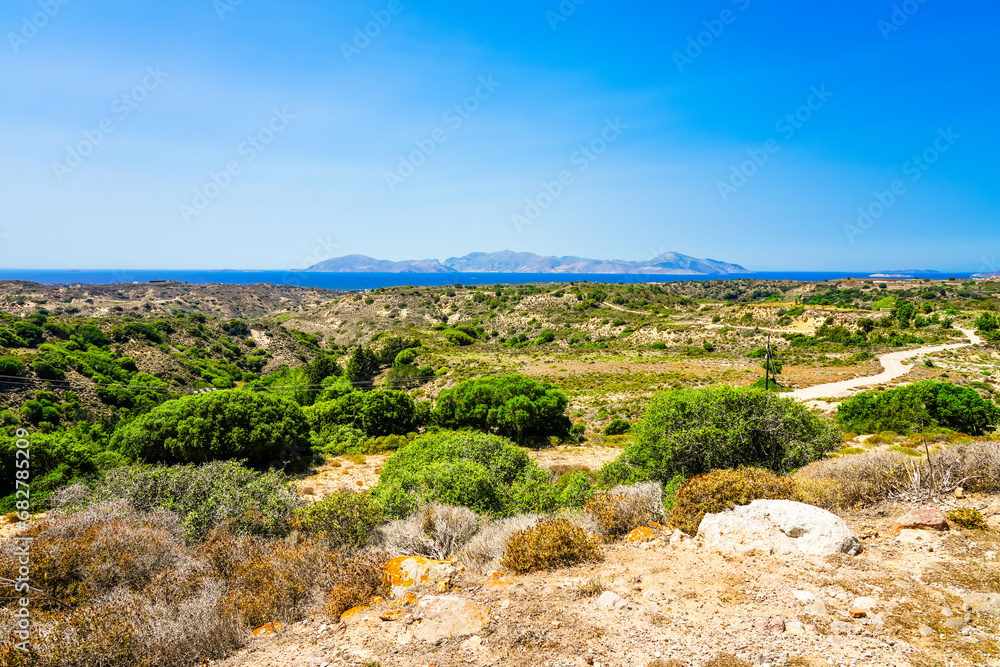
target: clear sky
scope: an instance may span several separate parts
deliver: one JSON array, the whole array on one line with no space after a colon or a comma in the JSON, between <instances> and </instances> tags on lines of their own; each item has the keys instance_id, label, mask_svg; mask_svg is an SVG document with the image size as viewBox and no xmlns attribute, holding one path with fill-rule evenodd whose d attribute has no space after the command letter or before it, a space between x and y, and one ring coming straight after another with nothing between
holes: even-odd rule
<instances>
[{"instance_id":1,"label":"clear sky","mask_svg":"<svg viewBox=\"0 0 1000 667\"><path fill-rule=\"evenodd\" d=\"M333 256L358 253L386 259L441 258L494 249L637 260L670 250L765 270L1000 269L999 39L1000 4L977 0L850 0L826 3L750 0L671 2L522 0L515 2L252 0L33 0L7 0L0 8L0 266L8 268L291 269Z\"/></svg>"}]
</instances>

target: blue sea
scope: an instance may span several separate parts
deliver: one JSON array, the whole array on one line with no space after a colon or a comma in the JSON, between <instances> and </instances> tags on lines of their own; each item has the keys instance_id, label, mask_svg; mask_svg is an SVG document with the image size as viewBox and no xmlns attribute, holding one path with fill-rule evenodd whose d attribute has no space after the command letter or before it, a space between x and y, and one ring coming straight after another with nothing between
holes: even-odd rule
<instances>
[{"instance_id":1,"label":"blue sea","mask_svg":"<svg viewBox=\"0 0 1000 667\"><path fill-rule=\"evenodd\" d=\"M322 288L334 290L363 290L381 287L406 286L482 285L581 281L600 283L635 283L750 279L812 281L833 280L851 277L868 277L869 273L847 272L763 272L714 276L626 274L485 273L331 273L288 271L245 271L137 270L24 270L0 269L0 280L28 281L46 284L101 284L144 283L169 280L192 284L248 284L263 283ZM970 272L951 273L909 273L917 278L970 278Z\"/></svg>"}]
</instances>

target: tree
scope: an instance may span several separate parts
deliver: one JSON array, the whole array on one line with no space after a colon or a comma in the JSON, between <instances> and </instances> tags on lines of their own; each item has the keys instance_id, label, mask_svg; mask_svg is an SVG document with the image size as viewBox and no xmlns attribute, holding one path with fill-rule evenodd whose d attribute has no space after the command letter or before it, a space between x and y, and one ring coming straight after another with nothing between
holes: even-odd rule
<instances>
[{"instance_id":1,"label":"tree","mask_svg":"<svg viewBox=\"0 0 1000 667\"><path fill-rule=\"evenodd\" d=\"M363 384L371 382L379 369L379 358L369 349L364 347L358 346L352 354L347 364L345 373L349 380L353 383Z\"/></svg>"},{"instance_id":2,"label":"tree","mask_svg":"<svg viewBox=\"0 0 1000 667\"><path fill-rule=\"evenodd\" d=\"M434 420L438 425L449 428L472 428L487 432L493 432L520 439L530 436L564 435L568 433L570 426L569 418L564 414L569 401L564 394L550 385L540 383L520 375L479 378L465 381L453 388L442 392L438 399L434 414Z\"/></svg>"},{"instance_id":3,"label":"tree","mask_svg":"<svg viewBox=\"0 0 1000 667\"><path fill-rule=\"evenodd\" d=\"M403 435L412 431L415 427L415 404L408 394L402 391L390 390L379 390L367 393L363 396L361 412L361 421L363 429L368 436Z\"/></svg>"},{"instance_id":4,"label":"tree","mask_svg":"<svg viewBox=\"0 0 1000 667\"><path fill-rule=\"evenodd\" d=\"M970 435L982 435L996 428L1000 421L1000 408L980 396L974 389L930 381L924 381L880 392L874 391L862 392L843 402L838 410L837 419L845 428L861 433L892 431L902 433L934 426L948 428Z\"/></svg>"},{"instance_id":5,"label":"tree","mask_svg":"<svg viewBox=\"0 0 1000 667\"><path fill-rule=\"evenodd\" d=\"M782 472L804 465L839 446L839 434L800 403L760 390L719 385L713 387L693 389L688 388L657 394L650 403L644 416L632 429L636 439L617 460L608 466L604 474L613 482L654 480L665 484L678 475L693 475L719 468L736 468L742 466L759 466Z\"/></svg>"},{"instance_id":6,"label":"tree","mask_svg":"<svg viewBox=\"0 0 1000 667\"><path fill-rule=\"evenodd\" d=\"M862 318L858 320L857 326L859 330L867 334L871 333L875 329L875 324L873 320L869 318Z\"/></svg>"},{"instance_id":7,"label":"tree","mask_svg":"<svg viewBox=\"0 0 1000 667\"><path fill-rule=\"evenodd\" d=\"M114 434L111 447L132 459L153 463L195 463L224 459L246 459L253 466L261 468L287 461L294 461L308 451L309 427L301 408L292 401L261 392L237 391L230 390L188 396L166 402L131 422Z\"/></svg>"}]
</instances>

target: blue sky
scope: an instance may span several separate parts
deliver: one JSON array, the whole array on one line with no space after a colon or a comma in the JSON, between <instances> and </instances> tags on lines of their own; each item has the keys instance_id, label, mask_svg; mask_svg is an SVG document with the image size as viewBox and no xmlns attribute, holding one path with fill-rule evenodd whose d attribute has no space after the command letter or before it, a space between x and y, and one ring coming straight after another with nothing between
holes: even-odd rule
<instances>
[{"instance_id":1,"label":"blue sky","mask_svg":"<svg viewBox=\"0 0 1000 667\"><path fill-rule=\"evenodd\" d=\"M508 3L199 0L112 2L97 0L9 0L0 9L0 179L0 266L8 268L291 269L336 255L359 253L387 259L438 258L499 249L641 261L668 249L766 270L1000 269L1000 205L997 108L1000 49L994 35L1000 5L966 0L850 1L818 4L751 0L672 3L555 0Z\"/></svg>"}]
</instances>

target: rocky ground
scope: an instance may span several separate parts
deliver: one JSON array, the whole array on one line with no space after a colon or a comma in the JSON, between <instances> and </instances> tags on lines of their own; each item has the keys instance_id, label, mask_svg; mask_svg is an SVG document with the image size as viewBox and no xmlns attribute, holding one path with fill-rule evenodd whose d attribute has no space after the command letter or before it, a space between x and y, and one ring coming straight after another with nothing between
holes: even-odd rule
<instances>
[{"instance_id":1,"label":"rocky ground","mask_svg":"<svg viewBox=\"0 0 1000 667\"><path fill-rule=\"evenodd\" d=\"M1000 665L1000 597L975 599L970 593L1000 594L999 540L1000 497L947 498L935 505L977 507L986 515L992 532L953 529L943 532L893 529L893 522L913 506L892 503L843 516L864 547L860 555L809 556L801 553L721 552L705 546L703 539L671 539L665 529L654 529L647 541L603 545L605 562L522 576L460 573L449 591L426 590L338 619L315 616L270 636L253 638L244 650L217 665L224 667L371 665L395 666L500 665L702 666L707 665L880 665L896 667Z\"/></svg>"}]
</instances>

